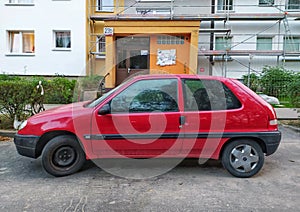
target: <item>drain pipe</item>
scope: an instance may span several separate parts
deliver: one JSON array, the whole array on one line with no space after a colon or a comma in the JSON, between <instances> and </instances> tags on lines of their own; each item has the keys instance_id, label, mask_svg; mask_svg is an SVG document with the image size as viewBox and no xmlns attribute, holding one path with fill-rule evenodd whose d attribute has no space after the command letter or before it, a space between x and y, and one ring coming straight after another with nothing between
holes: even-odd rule
<instances>
[{"instance_id":1,"label":"drain pipe","mask_svg":"<svg viewBox=\"0 0 300 212\"><path fill-rule=\"evenodd\" d=\"M213 66L214 64L213 57L211 54L209 57L209 73L210 77L213 73ZM214 34L213 30L212 30L210 34L210 50L214 50ZM211 14L215 14L215 0L211 0ZM215 27L215 21L213 20L211 20L210 27L212 29L216 28Z\"/></svg>"}]
</instances>

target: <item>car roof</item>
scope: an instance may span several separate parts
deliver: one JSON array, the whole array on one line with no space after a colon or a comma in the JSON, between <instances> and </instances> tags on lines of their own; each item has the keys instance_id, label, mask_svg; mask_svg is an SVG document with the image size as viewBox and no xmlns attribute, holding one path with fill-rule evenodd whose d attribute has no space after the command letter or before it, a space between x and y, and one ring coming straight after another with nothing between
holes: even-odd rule
<instances>
[{"instance_id":1,"label":"car roof","mask_svg":"<svg viewBox=\"0 0 300 212\"><path fill-rule=\"evenodd\" d=\"M173 78L190 79L207 79L214 80L225 81L229 79L229 78L222 77L216 76L197 75L195 75L197 74L151 74L147 75L139 75L134 77L134 78L139 79L141 78L146 79L150 79L167 78Z\"/></svg>"}]
</instances>

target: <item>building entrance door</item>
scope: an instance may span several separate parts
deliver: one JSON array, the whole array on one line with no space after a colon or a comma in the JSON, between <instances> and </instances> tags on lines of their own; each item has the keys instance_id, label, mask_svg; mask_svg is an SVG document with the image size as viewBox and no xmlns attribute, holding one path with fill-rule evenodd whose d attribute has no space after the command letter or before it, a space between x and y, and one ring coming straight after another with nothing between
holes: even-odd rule
<instances>
[{"instance_id":1,"label":"building entrance door","mask_svg":"<svg viewBox=\"0 0 300 212\"><path fill-rule=\"evenodd\" d=\"M117 57L117 66L116 81L116 85L120 84L126 79L131 76L142 72L144 74L149 74L150 54L149 52L150 48L150 37L137 37L131 36L133 37L117 37L117 43L116 47Z\"/></svg>"}]
</instances>

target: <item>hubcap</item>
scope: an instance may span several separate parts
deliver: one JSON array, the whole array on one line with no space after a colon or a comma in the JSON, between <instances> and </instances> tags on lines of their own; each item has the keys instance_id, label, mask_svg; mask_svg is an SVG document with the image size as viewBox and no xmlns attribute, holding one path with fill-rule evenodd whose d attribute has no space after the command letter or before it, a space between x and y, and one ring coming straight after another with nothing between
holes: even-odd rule
<instances>
[{"instance_id":1,"label":"hubcap","mask_svg":"<svg viewBox=\"0 0 300 212\"><path fill-rule=\"evenodd\" d=\"M74 162L76 154L73 148L72 148L68 146L64 146L66 147L62 147L57 150L56 151L54 155L54 163L58 165L59 166L63 166L63 167L71 165Z\"/></svg>"},{"instance_id":2,"label":"hubcap","mask_svg":"<svg viewBox=\"0 0 300 212\"><path fill-rule=\"evenodd\" d=\"M259 160L259 157L257 152L252 146L248 145L239 145L232 150L230 156L230 163L233 168L238 171L243 173L252 171L257 165Z\"/></svg>"}]
</instances>

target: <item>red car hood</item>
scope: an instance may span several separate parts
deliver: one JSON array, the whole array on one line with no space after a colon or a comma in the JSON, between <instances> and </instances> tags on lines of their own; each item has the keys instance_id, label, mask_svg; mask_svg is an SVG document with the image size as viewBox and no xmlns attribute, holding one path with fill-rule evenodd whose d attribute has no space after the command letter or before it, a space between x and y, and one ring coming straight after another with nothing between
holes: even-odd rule
<instances>
[{"instance_id":1,"label":"red car hood","mask_svg":"<svg viewBox=\"0 0 300 212\"><path fill-rule=\"evenodd\" d=\"M68 104L60 106L53 108L47 110L37 114L30 118L38 118L50 116L59 116L57 115L69 116L74 114L74 115L86 109L84 106L85 105L89 102L87 101L83 102L78 102L70 104Z\"/></svg>"},{"instance_id":2,"label":"red car hood","mask_svg":"<svg viewBox=\"0 0 300 212\"><path fill-rule=\"evenodd\" d=\"M67 130L71 132L76 128L80 128L81 126L85 125L89 122L92 112L94 108L85 107L83 106L89 102L79 102L77 103L69 104L47 110L33 116L28 119L27 127L26 127L18 132L20 134L31 134L40 135L50 130Z\"/></svg>"}]
</instances>

